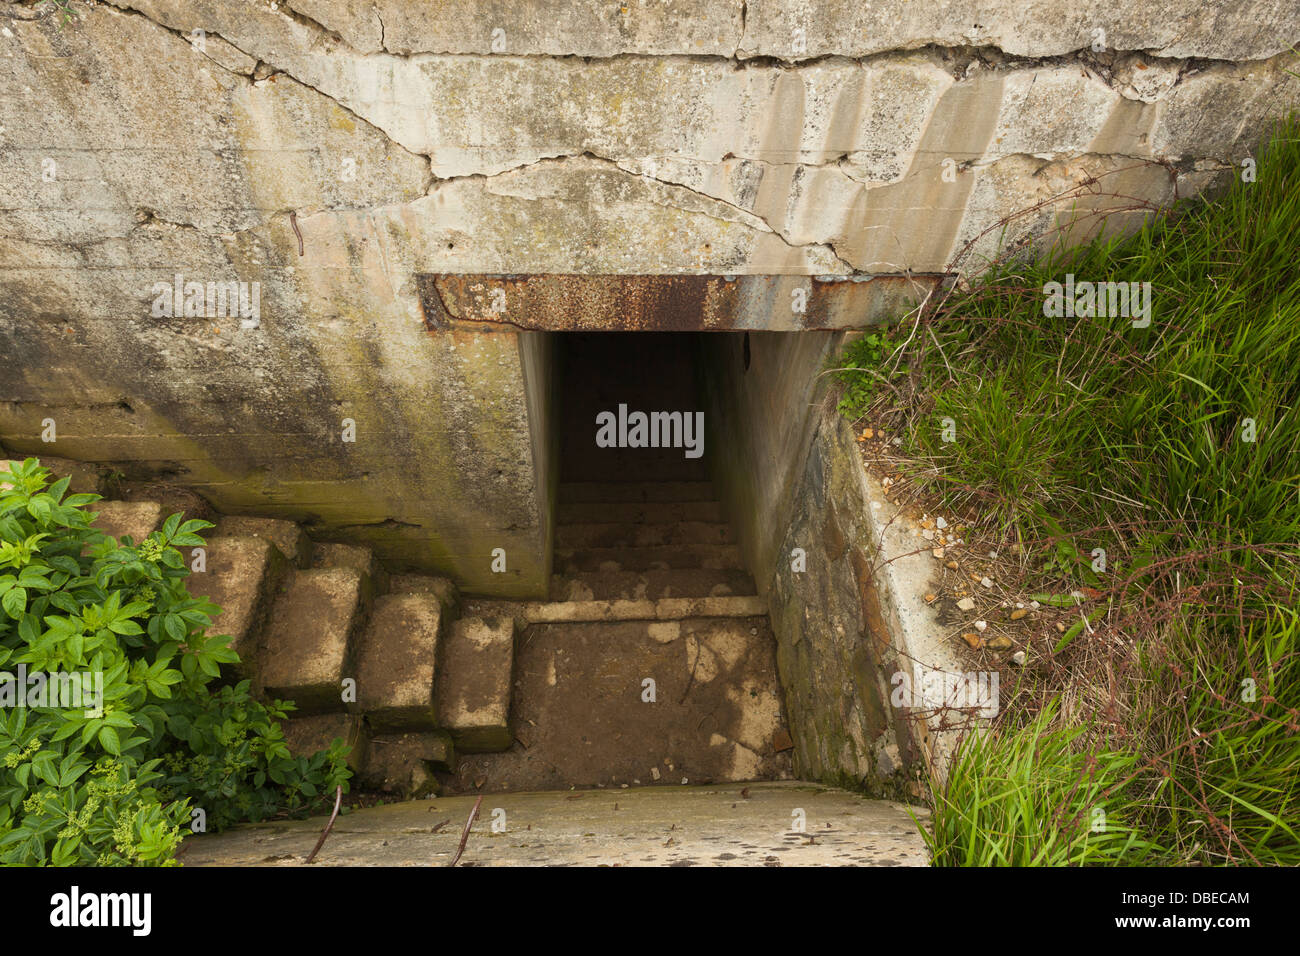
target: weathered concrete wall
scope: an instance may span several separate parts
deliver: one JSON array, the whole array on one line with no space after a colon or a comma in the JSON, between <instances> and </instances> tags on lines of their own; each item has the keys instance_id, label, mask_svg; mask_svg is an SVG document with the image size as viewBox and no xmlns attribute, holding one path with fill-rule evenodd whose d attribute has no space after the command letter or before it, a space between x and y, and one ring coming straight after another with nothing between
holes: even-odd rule
<instances>
[{"instance_id":1,"label":"weathered concrete wall","mask_svg":"<svg viewBox=\"0 0 1300 956\"><path fill-rule=\"evenodd\" d=\"M778 664L796 747L796 773L804 778L839 782L881 792L904 793L911 773L925 765L923 742L915 739L914 727L890 703L891 675L900 669L900 655L894 637L898 629L888 617L873 569L879 554L861 478L862 465L847 424L828 402L813 419L814 435L799 480L789 524L780 543L787 560L777 563L769 591L773 628L778 640ZM789 557L797 547L807 556L802 570Z\"/></svg>"},{"instance_id":2,"label":"weathered concrete wall","mask_svg":"<svg viewBox=\"0 0 1300 956\"><path fill-rule=\"evenodd\" d=\"M593 11L560 3L252 2L221 0L120 0L91 7L74 0L69 23L31 3L0 2L0 439L14 450L113 461L125 470L172 472L228 510L283 514L374 543L384 556L452 575L467 589L505 595L542 594L548 550L548 494L524 383L531 347L512 336L428 329L420 302L421 276L465 273L840 275L968 270L1007 247L1048 241L1062 214L1128 206L1109 192L1159 203L1222 178L1250 152L1266 122L1300 99L1287 48L1300 37L1298 0L1112 5L964 0L948 6L783 0L729 4L644 0ZM152 287L177 275L200 282L259 282L262 321L252 329L229 317L154 316ZM509 572L486 571L490 548L506 548ZM338 441L343 417L357 421L357 443ZM39 441L45 417L59 426L53 446ZM1047 200L1001 232L1000 218Z\"/></svg>"},{"instance_id":3,"label":"weathered concrete wall","mask_svg":"<svg viewBox=\"0 0 1300 956\"><path fill-rule=\"evenodd\" d=\"M714 461L714 482L759 590L767 596L778 652L777 660L795 752L796 776L884 792L905 793L910 768L922 765L924 740L914 742L914 726L889 706L889 675L899 667L895 636L902 633L885 609L873 569L877 548L863 487L860 458L846 424L834 407L834 390L822 372L845 338L841 333L750 333L749 368L745 368L742 336L707 336L705 370L706 420L729 453Z\"/></svg>"},{"instance_id":4,"label":"weathered concrete wall","mask_svg":"<svg viewBox=\"0 0 1300 956\"><path fill-rule=\"evenodd\" d=\"M702 387L707 405L705 419L709 446L726 450L712 460L713 482L760 593L766 593L777 564L782 561L783 532L790 522L796 493L802 481L803 464L816 429L817 402L826 392L823 372L828 358L837 351L843 336L836 333L786 333L756 332L748 334L749 368L745 368L745 337L738 335L705 337Z\"/></svg>"}]
</instances>

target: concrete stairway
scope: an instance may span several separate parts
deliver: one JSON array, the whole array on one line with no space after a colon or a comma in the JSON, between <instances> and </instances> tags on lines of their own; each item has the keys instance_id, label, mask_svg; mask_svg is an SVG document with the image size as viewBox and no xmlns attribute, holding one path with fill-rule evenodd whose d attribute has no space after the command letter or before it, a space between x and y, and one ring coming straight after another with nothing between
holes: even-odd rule
<instances>
[{"instance_id":1,"label":"concrete stairway","mask_svg":"<svg viewBox=\"0 0 1300 956\"><path fill-rule=\"evenodd\" d=\"M560 485L552 599L559 601L585 600L644 599L755 594L754 583L744 568L730 525L725 522L708 481L569 483Z\"/></svg>"},{"instance_id":2,"label":"concrete stairway","mask_svg":"<svg viewBox=\"0 0 1300 956\"><path fill-rule=\"evenodd\" d=\"M213 625L242 657L227 679L248 679L263 698L295 701L297 708L284 730L295 752L313 752L341 736L353 749L351 760L363 786L423 797L439 792L506 791L784 779L791 775L790 749L765 602L757 593L707 481L660 481L562 484L550 600L523 603L460 597L449 581L431 576L386 574L367 547L313 541L290 520L218 516L203 555L190 554L190 589L224 608ZM139 541L162 523L168 509L152 501L98 502L100 529Z\"/></svg>"},{"instance_id":3,"label":"concrete stairway","mask_svg":"<svg viewBox=\"0 0 1300 956\"><path fill-rule=\"evenodd\" d=\"M476 621L453 621L459 598L454 586L443 578L401 574L390 578L368 548L336 543L313 543L296 523L277 519L221 516L207 535L206 548L189 552L191 593L207 597L223 609L212 624L215 633L228 633L241 661L225 675L229 680L248 679L260 697L293 701L297 709L283 727L286 739L294 753L311 753L342 737L353 749L349 760L364 786L407 796L426 796L438 790L435 772L454 769L457 740L463 746L508 746L507 724L513 627L499 629L496 660L482 659ZM151 501L100 501L95 526L109 536L140 541L163 523L166 508ZM485 702L484 687L498 698Z\"/></svg>"}]
</instances>

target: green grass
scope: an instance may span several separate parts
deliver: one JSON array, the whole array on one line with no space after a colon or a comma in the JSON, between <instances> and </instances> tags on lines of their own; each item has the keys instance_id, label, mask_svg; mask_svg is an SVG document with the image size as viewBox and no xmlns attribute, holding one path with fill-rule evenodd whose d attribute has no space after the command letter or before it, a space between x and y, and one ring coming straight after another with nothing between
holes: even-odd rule
<instances>
[{"instance_id":1,"label":"green grass","mask_svg":"<svg viewBox=\"0 0 1300 956\"><path fill-rule=\"evenodd\" d=\"M1095 754L1079 747L1082 728L1051 728L1056 708L1050 705L1022 733L1001 737L977 734L966 737L950 765L948 786L936 795L932 829L922 831L935 866L1080 865L1153 862L1160 851L1126 820L1141 811L1122 789L1116 798L1106 792L1107 787L1131 774L1137 758L1131 754L1107 750Z\"/></svg>"},{"instance_id":2,"label":"green grass","mask_svg":"<svg viewBox=\"0 0 1300 956\"><path fill-rule=\"evenodd\" d=\"M847 384L845 412L890 426L916 464L915 476L947 509L972 511L1002 539L1022 543L1045 590L1100 586L1112 630L1138 642L1139 664L1125 692L1122 745L1099 733L1078 734L1064 746L1030 713L1007 715L993 738L970 746L978 761L958 761L949 792L935 796L943 862L1089 862L1102 852L1059 833L1053 852L1037 859L1014 847L1035 781L1020 775L1030 754L1038 770L1085 753L1098 761L1133 823L1167 860L1300 864L1300 678L1296 647L1300 544L1300 122L1280 124L1258 163L1258 182L1238 183L1214 202L1188 201L1132 236L1003 266L926 317L903 351L877 357L848 352L840 378ZM1044 285L1070 274L1085 280L1152 283L1151 326L1136 329L1127 318L1054 318L1044 315ZM1083 638L1058 649L1061 665L1084 667ZM1096 546L1107 549L1108 571L1089 580L1086 557ZM956 441L943 441L944 418L956 427ZM1242 681L1254 680L1258 698L1247 701ZM1139 758L1123 784L1124 756Z\"/></svg>"}]
</instances>

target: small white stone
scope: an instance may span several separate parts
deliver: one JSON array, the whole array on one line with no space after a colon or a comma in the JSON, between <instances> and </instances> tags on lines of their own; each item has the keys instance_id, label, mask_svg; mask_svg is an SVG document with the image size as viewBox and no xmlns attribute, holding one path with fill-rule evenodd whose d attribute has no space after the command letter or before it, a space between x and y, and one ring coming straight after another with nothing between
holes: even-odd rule
<instances>
[{"instance_id":1,"label":"small white stone","mask_svg":"<svg viewBox=\"0 0 1300 956\"><path fill-rule=\"evenodd\" d=\"M682 785L687 785L688 783L688 778L684 777L682 779Z\"/></svg>"},{"instance_id":2,"label":"small white stone","mask_svg":"<svg viewBox=\"0 0 1300 956\"><path fill-rule=\"evenodd\" d=\"M921 536L927 540L934 540L935 536L935 531L928 529L923 529L921 532Z\"/></svg>"},{"instance_id":3,"label":"small white stone","mask_svg":"<svg viewBox=\"0 0 1300 956\"><path fill-rule=\"evenodd\" d=\"M948 522L941 515L936 518L936 526L940 529L944 529L948 526Z\"/></svg>"},{"instance_id":4,"label":"small white stone","mask_svg":"<svg viewBox=\"0 0 1300 956\"><path fill-rule=\"evenodd\" d=\"M656 782L661 778L660 770L656 767L652 767L650 771L652 777Z\"/></svg>"},{"instance_id":5,"label":"small white stone","mask_svg":"<svg viewBox=\"0 0 1300 956\"><path fill-rule=\"evenodd\" d=\"M1035 600L1030 602L1030 608L1037 610L1040 606L1039 602Z\"/></svg>"},{"instance_id":6,"label":"small white stone","mask_svg":"<svg viewBox=\"0 0 1300 956\"><path fill-rule=\"evenodd\" d=\"M992 550L988 552L989 557L995 559L998 557L997 551Z\"/></svg>"},{"instance_id":7,"label":"small white stone","mask_svg":"<svg viewBox=\"0 0 1300 956\"><path fill-rule=\"evenodd\" d=\"M1021 609L1024 607L1024 603L1018 602L1014 605L1017 609Z\"/></svg>"},{"instance_id":8,"label":"small white stone","mask_svg":"<svg viewBox=\"0 0 1300 956\"><path fill-rule=\"evenodd\" d=\"M966 597L959 600L957 603L958 609L965 611L972 611L975 607L975 601L971 597Z\"/></svg>"},{"instance_id":9,"label":"small white stone","mask_svg":"<svg viewBox=\"0 0 1300 956\"><path fill-rule=\"evenodd\" d=\"M1012 663L1018 666L1023 665L1026 659L1026 655L1024 651L1017 651L1011 658Z\"/></svg>"},{"instance_id":10,"label":"small white stone","mask_svg":"<svg viewBox=\"0 0 1300 956\"><path fill-rule=\"evenodd\" d=\"M983 632L987 627L987 622L984 620L978 620L973 623L978 631Z\"/></svg>"},{"instance_id":11,"label":"small white stone","mask_svg":"<svg viewBox=\"0 0 1300 956\"><path fill-rule=\"evenodd\" d=\"M980 580L981 585L986 588L991 588L993 584L992 580L986 576Z\"/></svg>"}]
</instances>

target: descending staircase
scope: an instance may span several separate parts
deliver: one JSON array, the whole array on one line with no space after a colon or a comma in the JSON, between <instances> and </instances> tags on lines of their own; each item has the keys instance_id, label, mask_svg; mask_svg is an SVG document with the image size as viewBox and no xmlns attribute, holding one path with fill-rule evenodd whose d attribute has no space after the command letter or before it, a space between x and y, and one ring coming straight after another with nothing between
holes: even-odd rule
<instances>
[{"instance_id":1,"label":"descending staircase","mask_svg":"<svg viewBox=\"0 0 1300 956\"><path fill-rule=\"evenodd\" d=\"M189 588L223 608L212 626L228 635L241 660L228 677L250 680L256 694L297 704L284 735L295 752L312 752L340 736L353 748L350 760L363 785L410 797L449 792L784 778L791 769L767 613L707 481L565 483L561 486L550 600L520 602L461 597L449 580L427 575L388 575L367 547L311 541L297 523L276 519L217 515L201 559L191 553ZM161 525L168 509L156 501L102 501L96 526L109 535L140 540ZM655 701L642 701L644 679L655 680Z\"/></svg>"},{"instance_id":2,"label":"descending staircase","mask_svg":"<svg viewBox=\"0 0 1300 956\"><path fill-rule=\"evenodd\" d=\"M478 652L470 620L447 623L459 603L456 589L447 579L418 575L388 575L365 546L312 542L297 524L281 519L219 516L200 559L191 551L189 589L221 606L212 630L229 634L241 661L228 676L251 681L257 694L295 702L296 714L284 724L285 738L294 752L311 753L342 737L352 748L349 761L364 785L414 797L437 792L436 771L453 769L457 743L470 748L484 742L501 744L506 728L507 695L485 710L439 708L438 701L477 696L482 685L477 667L463 665L466 643L472 663ZM94 525L112 537L142 541L165 517L161 503L146 501L101 501L93 507L100 513ZM508 664L498 661L494 669L509 674Z\"/></svg>"}]
</instances>

